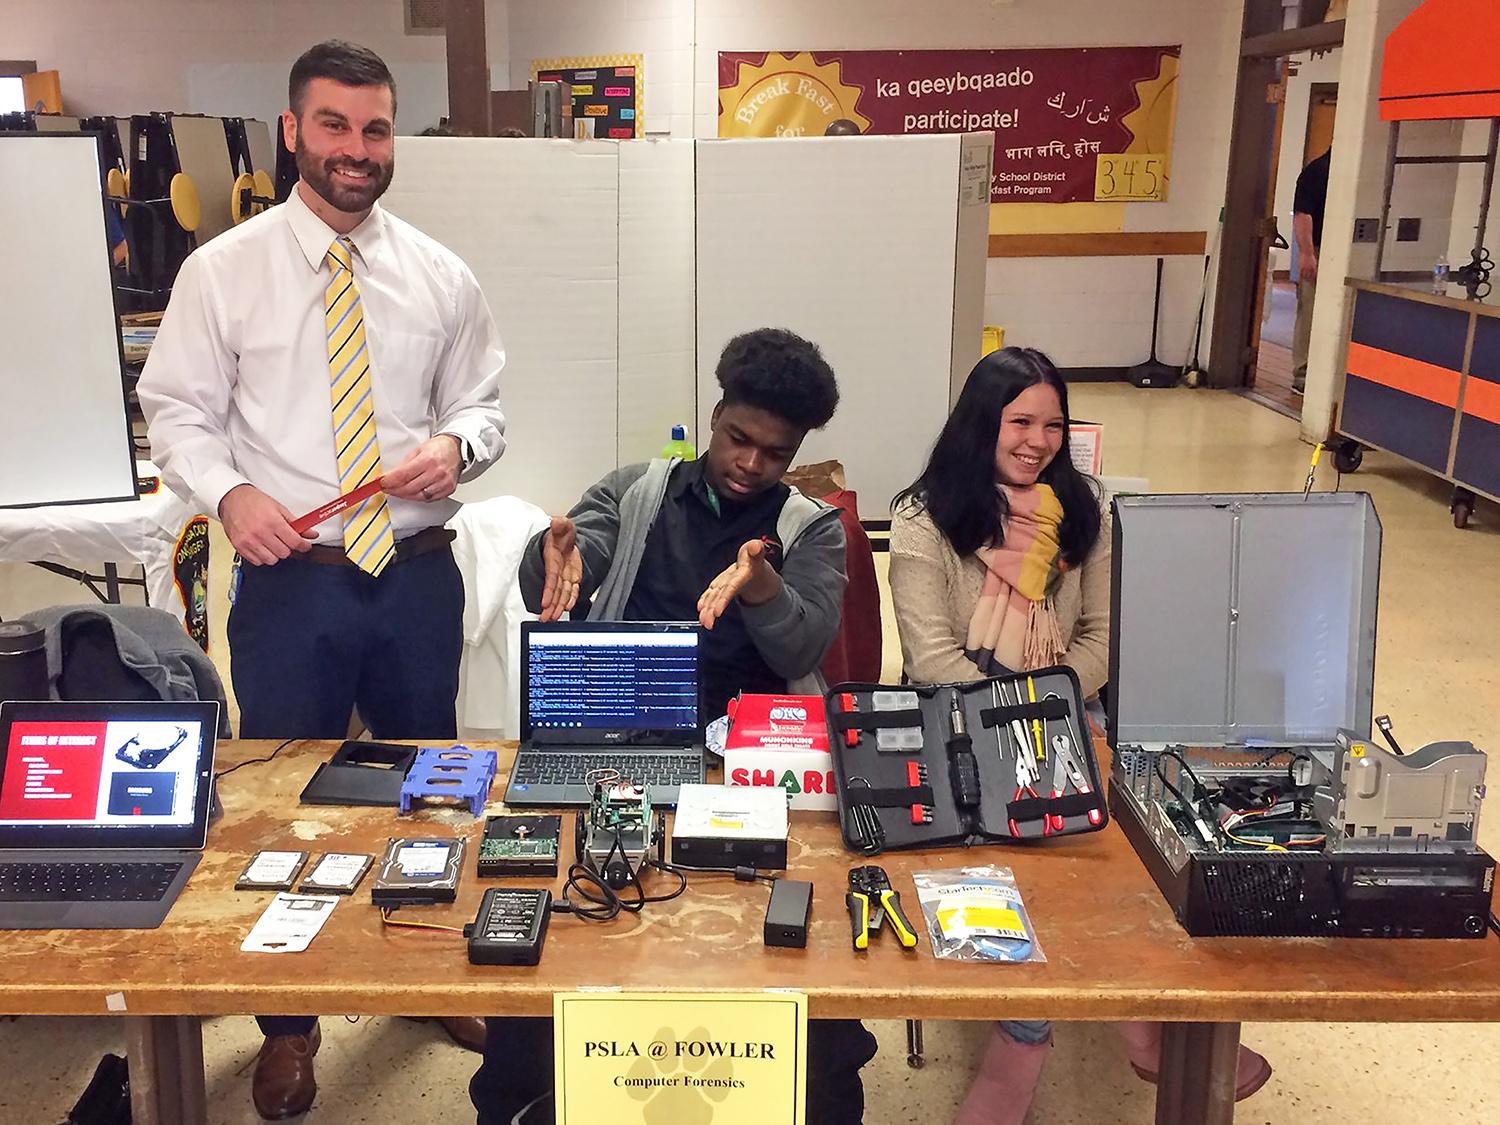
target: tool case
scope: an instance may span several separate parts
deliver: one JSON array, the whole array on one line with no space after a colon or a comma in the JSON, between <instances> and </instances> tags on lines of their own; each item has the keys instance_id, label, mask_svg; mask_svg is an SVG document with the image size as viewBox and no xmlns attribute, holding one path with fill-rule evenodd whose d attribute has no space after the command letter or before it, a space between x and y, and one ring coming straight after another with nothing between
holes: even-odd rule
<instances>
[{"instance_id":1,"label":"tool case","mask_svg":"<svg viewBox=\"0 0 1500 1125\"><path fill-rule=\"evenodd\" d=\"M872 855L884 850L959 846L1039 839L1099 830L1108 821L1104 795L1077 677L1069 667L1057 667L963 684L922 685L839 684L825 696L842 832L847 847Z\"/></svg>"}]
</instances>

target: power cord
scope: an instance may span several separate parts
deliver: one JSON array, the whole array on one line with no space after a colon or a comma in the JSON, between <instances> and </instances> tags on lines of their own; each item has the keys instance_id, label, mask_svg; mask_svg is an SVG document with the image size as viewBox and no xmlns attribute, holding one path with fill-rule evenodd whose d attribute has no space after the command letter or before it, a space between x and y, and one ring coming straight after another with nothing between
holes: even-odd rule
<instances>
[{"instance_id":1,"label":"power cord","mask_svg":"<svg viewBox=\"0 0 1500 1125\"><path fill-rule=\"evenodd\" d=\"M774 884L778 877L760 872L757 868L746 865L731 867L699 866L675 863L670 866L678 872L713 874L732 874L737 881L745 882L764 881L769 885Z\"/></svg>"},{"instance_id":2,"label":"power cord","mask_svg":"<svg viewBox=\"0 0 1500 1125\"><path fill-rule=\"evenodd\" d=\"M1288 782L1295 789L1301 789L1305 787L1303 783L1298 782L1295 773L1295 766L1298 761L1306 761L1311 765L1315 764L1315 759L1308 753L1300 749L1284 748L1278 748L1264 755L1256 765L1261 766L1269 765L1275 758L1284 755L1290 756L1287 769Z\"/></svg>"},{"instance_id":3,"label":"power cord","mask_svg":"<svg viewBox=\"0 0 1500 1125\"><path fill-rule=\"evenodd\" d=\"M249 759L219 772L214 775L214 780L217 781L247 766L268 763L276 758L279 753L287 746L300 739L290 738L283 741L267 756L261 758Z\"/></svg>"},{"instance_id":4,"label":"power cord","mask_svg":"<svg viewBox=\"0 0 1500 1125\"><path fill-rule=\"evenodd\" d=\"M1168 791L1172 793L1183 807L1184 812L1191 818L1194 826L1205 844L1215 846L1217 838L1215 828L1210 826L1210 822L1216 820L1216 815L1210 808L1206 817L1204 808L1211 797L1211 791L1204 785L1185 758L1175 750L1164 750L1154 762L1154 771ZM1195 786L1195 798L1190 800L1167 778L1162 767L1162 758L1174 758Z\"/></svg>"},{"instance_id":5,"label":"power cord","mask_svg":"<svg viewBox=\"0 0 1500 1125\"><path fill-rule=\"evenodd\" d=\"M598 866L606 870L617 854L630 871L629 887L635 891L634 897L627 898L606 883L600 872L577 861L570 866L561 897L552 906L553 913L570 913L586 921L606 922L618 917L622 912L639 913L647 903L669 901L681 895L687 888L687 875L671 865L653 859L644 859L638 868L630 863L617 833L609 851ZM676 876L679 882L673 891L661 895L648 895L640 881L640 871L650 869ZM575 894L583 903L572 901Z\"/></svg>"},{"instance_id":6,"label":"power cord","mask_svg":"<svg viewBox=\"0 0 1500 1125\"><path fill-rule=\"evenodd\" d=\"M395 920L392 916L392 907L381 907L380 912L382 923L389 927L420 929L457 933L461 935L465 934L464 928L433 923Z\"/></svg>"},{"instance_id":7,"label":"power cord","mask_svg":"<svg viewBox=\"0 0 1500 1125\"><path fill-rule=\"evenodd\" d=\"M1201 780L1184 757L1176 751L1168 749L1163 751L1154 762L1154 768L1157 776L1168 790L1184 805L1190 810L1196 809L1198 802L1207 802L1211 797L1211 791ZM1162 768L1162 758L1172 758L1178 762L1182 770L1192 781L1195 793L1194 799L1190 800L1167 778Z\"/></svg>"}]
</instances>

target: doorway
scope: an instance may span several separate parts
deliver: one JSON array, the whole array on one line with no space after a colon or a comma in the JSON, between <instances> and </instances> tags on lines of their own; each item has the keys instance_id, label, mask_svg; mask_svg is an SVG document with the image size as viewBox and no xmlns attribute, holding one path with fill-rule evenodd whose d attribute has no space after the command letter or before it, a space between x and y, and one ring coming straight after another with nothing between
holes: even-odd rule
<instances>
[{"instance_id":1,"label":"doorway","mask_svg":"<svg viewBox=\"0 0 1500 1125\"><path fill-rule=\"evenodd\" d=\"M1295 318L1294 289L1279 287L1271 270L1289 271L1291 195L1308 141L1308 124L1315 115L1319 130L1332 124L1331 106L1313 106L1308 87L1313 79L1337 79L1339 70L1328 54L1343 43L1344 24L1326 0L1303 0L1293 8L1279 0L1245 0L1211 337L1209 385L1240 390L1287 414L1301 414L1301 398L1292 394L1291 342L1283 328L1289 313ZM1306 65L1296 80L1295 96L1289 97L1289 77ZM1326 70L1314 72L1321 60Z\"/></svg>"},{"instance_id":2,"label":"doorway","mask_svg":"<svg viewBox=\"0 0 1500 1125\"><path fill-rule=\"evenodd\" d=\"M1307 85L1306 120L1286 120L1290 99L1283 98L1277 131L1302 129L1302 144L1295 144L1295 133L1288 139L1293 143L1278 143L1271 171L1270 198L1280 201L1280 211L1272 216L1279 240L1271 244L1267 256L1273 260L1262 279L1254 366L1249 391L1259 400L1285 413L1300 414L1301 396L1294 386L1296 365L1295 340L1298 313L1297 254L1291 229L1290 202L1300 170L1330 149L1337 102L1337 82L1313 82ZM1296 164L1281 169L1290 157ZM1286 190L1279 190L1284 178Z\"/></svg>"}]
</instances>

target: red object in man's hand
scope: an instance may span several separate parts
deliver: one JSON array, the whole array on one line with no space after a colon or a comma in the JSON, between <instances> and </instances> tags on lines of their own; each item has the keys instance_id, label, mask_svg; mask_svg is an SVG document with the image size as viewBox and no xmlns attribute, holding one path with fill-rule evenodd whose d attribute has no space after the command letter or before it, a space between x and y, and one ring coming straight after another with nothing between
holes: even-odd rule
<instances>
[{"instance_id":1,"label":"red object in man's hand","mask_svg":"<svg viewBox=\"0 0 1500 1125\"><path fill-rule=\"evenodd\" d=\"M304 534L331 517L359 504L381 490L383 477L376 478L304 515L292 522L291 527L300 534Z\"/></svg>"}]
</instances>

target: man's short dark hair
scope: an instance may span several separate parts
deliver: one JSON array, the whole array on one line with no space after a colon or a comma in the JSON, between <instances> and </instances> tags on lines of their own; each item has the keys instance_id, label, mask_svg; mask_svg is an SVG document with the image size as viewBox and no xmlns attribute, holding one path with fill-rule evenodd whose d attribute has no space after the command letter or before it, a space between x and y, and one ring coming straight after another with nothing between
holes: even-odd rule
<instances>
[{"instance_id":1,"label":"man's short dark hair","mask_svg":"<svg viewBox=\"0 0 1500 1125\"><path fill-rule=\"evenodd\" d=\"M394 78L384 61L369 48L342 40L328 40L312 47L298 58L291 69L289 81L289 106L299 119L302 112L302 102L308 85L313 78L327 78L347 86L387 86L390 90L394 109L396 94Z\"/></svg>"},{"instance_id":2,"label":"man's short dark hair","mask_svg":"<svg viewBox=\"0 0 1500 1125\"><path fill-rule=\"evenodd\" d=\"M762 328L733 337L725 347L715 370L722 392L723 405L746 404L779 416L805 432L822 428L833 417L839 397L835 375L816 345L790 331L776 328Z\"/></svg>"},{"instance_id":3,"label":"man's short dark hair","mask_svg":"<svg viewBox=\"0 0 1500 1125\"><path fill-rule=\"evenodd\" d=\"M824 136L848 136L861 135L861 130L855 122L846 118L839 118L829 123L825 130Z\"/></svg>"}]
</instances>

